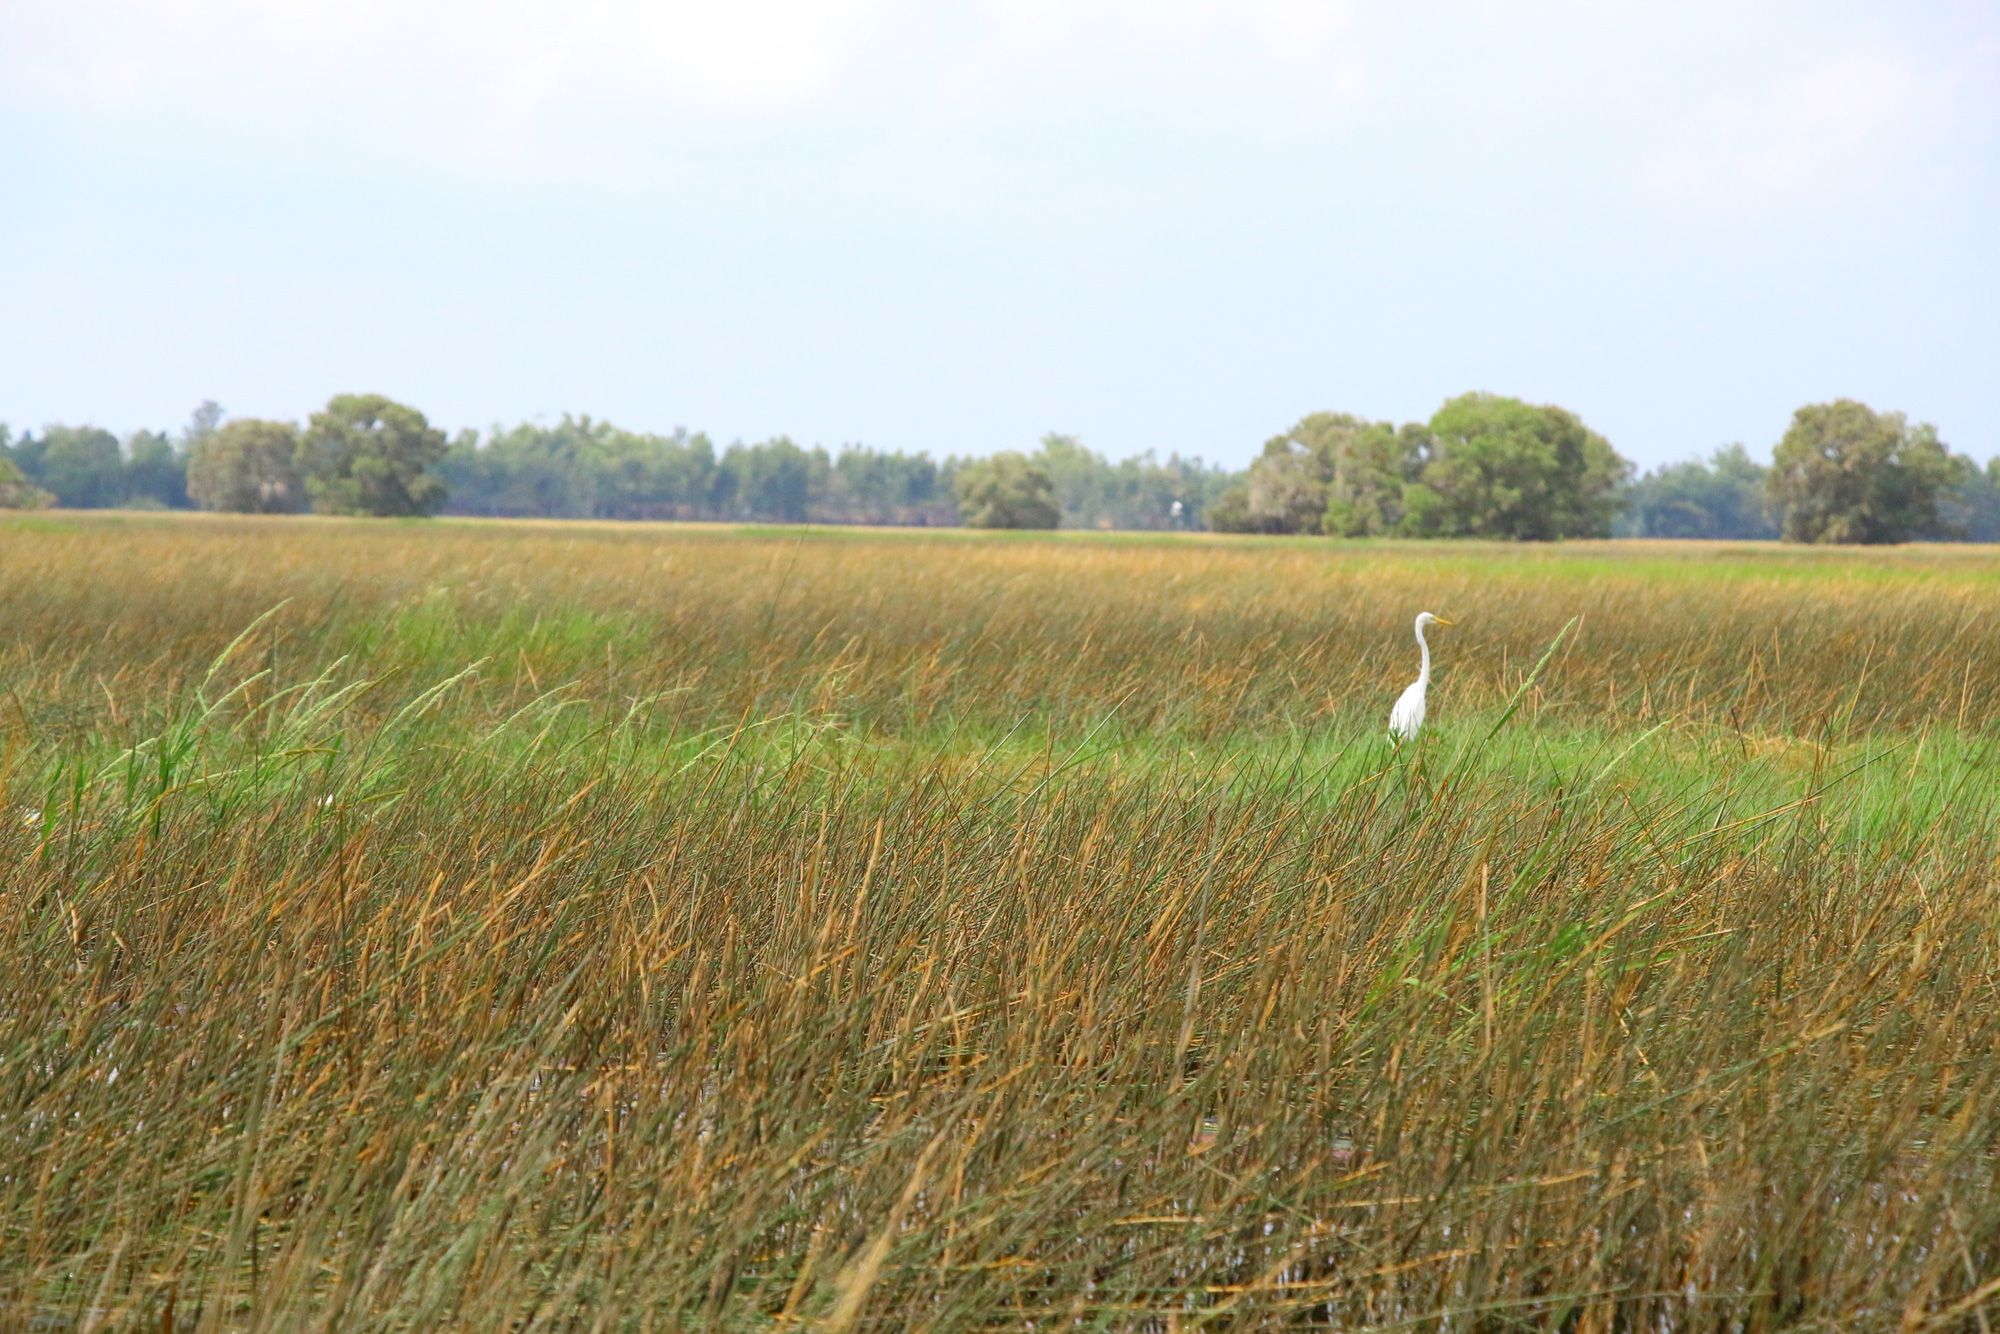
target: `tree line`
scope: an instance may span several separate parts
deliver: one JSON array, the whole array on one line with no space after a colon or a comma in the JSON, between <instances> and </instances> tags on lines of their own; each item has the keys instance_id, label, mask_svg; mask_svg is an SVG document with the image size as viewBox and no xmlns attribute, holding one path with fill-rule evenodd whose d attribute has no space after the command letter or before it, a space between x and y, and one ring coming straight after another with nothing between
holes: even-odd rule
<instances>
[{"instance_id":1,"label":"tree line","mask_svg":"<svg viewBox=\"0 0 2000 1334\"><path fill-rule=\"evenodd\" d=\"M1210 514L1211 526L1228 531L1352 536L1479 537L1521 540L1608 537L1769 539L1816 543L1890 543L1914 540L2000 541L2000 458L1983 468L1941 443L1933 427L1849 399L1799 408L1767 467L1754 461L1743 444L1728 445L1708 458L1667 465L1641 475L1602 438L1565 409L1487 394L1467 394L1446 402L1428 422L1398 425L1337 413L1315 413L1267 443L1242 482L1228 489Z\"/></svg>"},{"instance_id":2,"label":"tree line","mask_svg":"<svg viewBox=\"0 0 2000 1334\"><path fill-rule=\"evenodd\" d=\"M1952 453L1929 424L1911 425L1902 413L1875 411L1851 399L1799 408L1769 467L1755 462L1741 443L1718 449L1710 458L1667 465L1647 473L1630 486L1613 534L1623 537L1773 539L1823 543L1887 543L1914 540L2000 541L2000 457L1982 467L1969 457Z\"/></svg>"},{"instance_id":3,"label":"tree line","mask_svg":"<svg viewBox=\"0 0 2000 1334\"><path fill-rule=\"evenodd\" d=\"M1565 409L1477 392L1449 400L1425 423L1372 422L1346 413L1315 413L1266 443L1242 485L1229 489L1210 518L1214 527L1225 531L1363 536L1473 537L1542 540L1608 535L1630 466L1606 440Z\"/></svg>"},{"instance_id":4,"label":"tree line","mask_svg":"<svg viewBox=\"0 0 2000 1334\"><path fill-rule=\"evenodd\" d=\"M446 513L503 517L712 520L940 526L968 522L979 526L1145 528L1197 526L1200 511L1232 475L1198 459L1158 458L1150 452L1113 463L1067 436L1049 435L1026 466L1043 484L1022 489L1017 475L1028 456L1003 454L982 460L846 446L836 452L798 445L786 437L717 449L707 435L678 430L669 435L634 433L588 417L565 417L560 424L493 428L483 440L469 431L452 443L438 468L449 494ZM1006 513L991 512L994 477L1005 476Z\"/></svg>"},{"instance_id":5,"label":"tree line","mask_svg":"<svg viewBox=\"0 0 2000 1334\"><path fill-rule=\"evenodd\" d=\"M1694 537L1848 543L2000 538L2000 458L1981 468L1941 443L1934 428L1849 400L1802 406L1765 467L1740 444L1641 474L1600 435L1563 408L1478 392L1448 400L1427 422L1398 424L1341 413L1315 412L1267 443L1247 471L1149 452L1113 462L1069 435L1046 435L1035 450L979 458L798 445L786 437L719 448L702 432L637 433L585 416L447 436L416 409L377 394L337 395L304 423L232 417L205 401L179 433L137 431L122 441L98 427L54 425L16 438L0 424L0 508L198 508L236 512L744 521L1027 528L1200 529L1242 533L1485 538Z\"/></svg>"},{"instance_id":6,"label":"tree line","mask_svg":"<svg viewBox=\"0 0 2000 1334\"><path fill-rule=\"evenodd\" d=\"M0 508L196 508L232 512L420 516L441 513L467 516L1106 528L1200 528L1202 511L1236 475L1199 459L1141 454L1114 463L1068 436L1049 435L1033 455L1005 454L979 459L869 449L802 447L785 437L718 448L702 433L640 434L586 416L445 436L419 411L379 395L340 395L305 423L233 417L206 401L178 434L139 431L122 442L102 428L57 425L16 438L0 425Z\"/></svg>"}]
</instances>

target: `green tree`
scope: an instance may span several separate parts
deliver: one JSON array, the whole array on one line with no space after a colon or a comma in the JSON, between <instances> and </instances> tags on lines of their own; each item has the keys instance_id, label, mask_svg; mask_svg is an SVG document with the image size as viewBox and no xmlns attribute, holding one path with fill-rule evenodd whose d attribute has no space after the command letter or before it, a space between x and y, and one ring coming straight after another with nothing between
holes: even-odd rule
<instances>
[{"instance_id":1,"label":"green tree","mask_svg":"<svg viewBox=\"0 0 2000 1334\"><path fill-rule=\"evenodd\" d=\"M1430 431L1421 424L1406 424L1399 430L1389 422L1372 422L1345 414L1317 413L1295 425L1291 437L1312 451L1326 480L1324 510L1319 529L1330 535L1349 537L1379 536L1397 532L1405 515L1403 491L1419 478L1433 447Z\"/></svg>"},{"instance_id":2,"label":"green tree","mask_svg":"<svg viewBox=\"0 0 2000 1334\"><path fill-rule=\"evenodd\" d=\"M1940 499L1969 480L1969 461L1951 455L1928 423L1912 427L1901 412L1878 413L1856 400L1801 406L1776 450L1766 492L1772 507L1783 515L1783 538L1794 542L1879 544L1955 535L1938 511Z\"/></svg>"},{"instance_id":3,"label":"green tree","mask_svg":"<svg viewBox=\"0 0 2000 1334\"><path fill-rule=\"evenodd\" d=\"M1765 539L1778 537L1778 528L1763 505L1768 470L1751 458L1740 443L1717 450L1707 462L1698 459L1657 467L1630 485L1622 495L1625 512L1614 528L1615 535L1625 537L1720 539Z\"/></svg>"},{"instance_id":4,"label":"green tree","mask_svg":"<svg viewBox=\"0 0 2000 1334\"><path fill-rule=\"evenodd\" d=\"M1946 528L1962 535L1968 541L1986 543L2000 542L2000 457L1990 459L1983 470L1968 462L1965 479L1949 496L1940 497L1939 509Z\"/></svg>"},{"instance_id":5,"label":"green tree","mask_svg":"<svg viewBox=\"0 0 2000 1334\"><path fill-rule=\"evenodd\" d=\"M1327 483L1321 462L1310 452L1286 441L1278 451L1267 446L1264 454L1254 462L1245 481L1245 504L1252 531L1274 534L1319 533L1327 501Z\"/></svg>"},{"instance_id":6,"label":"green tree","mask_svg":"<svg viewBox=\"0 0 2000 1334\"><path fill-rule=\"evenodd\" d=\"M1151 449L1114 463L1083 445L1077 437L1053 432L1045 435L1031 461L1048 473L1054 485L1064 528L1160 530L1198 526L1205 511L1231 479L1225 470L1205 464L1202 459L1171 455L1163 462Z\"/></svg>"},{"instance_id":7,"label":"green tree","mask_svg":"<svg viewBox=\"0 0 2000 1334\"><path fill-rule=\"evenodd\" d=\"M186 481L186 458L164 433L140 430L130 435L125 442L124 505L144 508L186 508L189 504Z\"/></svg>"},{"instance_id":8,"label":"green tree","mask_svg":"<svg viewBox=\"0 0 2000 1334\"><path fill-rule=\"evenodd\" d=\"M65 508L96 509L116 507L125 499L124 458L115 435L98 427L53 425L45 428L39 441L26 436L16 450L15 460L29 479L56 497L56 504Z\"/></svg>"},{"instance_id":9,"label":"green tree","mask_svg":"<svg viewBox=\"0 0 2000 1334\"><path fill-rule=\"evenodd\" d=\"M1368 536L1396 532L1404 517L1403 490L1420 473L1430 445L1427 428L1414 423L1400 428L1347 413L1319 412L1306 416L1284 434L1267 441L1240 487L1227 490L1210 515L1210 526L1219 530L1273 533L1325 533L1341 536Z\"/></svg>"},{"instance_id":10,"label":"green tree","mask_svg":"<svg viewBox=\"0 0 2000 1334\"><path fill-rule=\"evenodd\" d=\"M1365 426L1364 420L1341 414L1323 412L1310 415L1287 432L1267 440L1239 486L1228 489L1209 519L1216 530L1281 534L1316 533L1321 531L1334 464L1331 453L1332 435L1350 424Z\"/></svg>"},{"instance_id":11,"label":"green tree","mask_svg":"<svg viewBox=\"0 0 2000 1334\"><path fill-rule=\"evenodd\" d=\"M431 427L423 413L379 394L347 395L332 397L323 411L313 414L300 441L300 469L314 509L323 513L393 517L427 516L436 512L446 499L447 486L436 470L448 449L444 431Z\"/></svg>"},{"instance_id":12,"label":"green tree","mask_svg":"<svg viewBox=\"0 0 2000 1334\"><path fill-rule=\"evenodd\" d=\"M299 437L295 423L238 417L195 439L187 463L187 488L193 502L204 510L243 513L298 513L306 508L306 493L298 471Z\"/></svg>"},{"instance_id":13,"label":"green tree","mask_svg":"<svg viewBox=\"0 0 2000 1334\"><path fill-rule=\"evenodd\" d=\"M607 478L600 493L598 514L612 518L698 519L722 516L734 493L735 475L721 468L714 447L706 434L679 429L667 436L616 431L610 436L605 454Z\"/></svg>"},{"instance_id":14,"label":"green tree","mask_svg":"<svg viewBox=\"0 0 2000 1334\"><path fill-rule=\"evenodd\" d=\"M678 429L669 435L634 433L588 417L565 416L559 425L524 424L486 434L460 433L437 468L448 487L447 513L627 519L746 519L787 522L949 525L959 522L952 477L969 461L846 445L834 455L821 446L803 447L784 437L717 452L706 436ZM1112 464L1066 436L1050 435L1030 462L1052 477L1063 526L1164 528L1192 526L1231 476L1224 470L1175 456L1162 462L1149 452Z\"/></svg>"},{"instance_id":15,"label":"green tree","mask_svg":"<svg viewBox=\"0 0 2000 1334\"><path fill-rule=\"evenodd\" d=\"M1246 533L1258 531L1249 511L1247 481L1239 481L1225 487L1203 516L1206 525L1211 531L1227 533Z\"/></svg>"},{"instance_id":16,"label":"green tree","mask_svg":"<svg viewBox=\"0 0 2000 1334\"><path fill-rule=\"evenodd\" d=\"M631 468L619 469L618 430L611 423L565 414L557 426L525 423L504 431L496 424L482 445L475 432L463 432L450 446L438 470L447 487L447 509L452 513L512 517L563 518L614 517L685 517L653 514L607 514L606 509L617 505L613 494L621 487L642 511L648 490L643 460L633 459Z\"/></svg>"},{"instance_id":17,"label":"green tree","mask_svg":"<svg viewBox=\"0 0 2000 1334\"><path fill-rule=\"evenodd\" d=\"M1062 518L1053 481L1047 472L1019 452L1000 452L987 459L968 462L959 468L953 481L962 521L970 527L1018 529L1055 529Z\"/></svg>"},{"instance_id":18,"label":"green tree","mask_svg":"<svg viewBox=\"0 0 2000 1334\"><path fill-rule=\"evenodd\" d=\"M1208 512L1208 526L1215 531L1272 534L1319 533L1327 504L1327 491L1332 472L1331 462L1298 437L1300 431L1317 418L1341 421L1351 420L1343 414L1322 413L1309 416L1290 432L1269 439L1241 481L1227 487Z\"/></svg>"},{"instance_id":19,"label":"green tree","mask_svg":"<svg viewBox=\"0 0 2000 1334\"><path fill-rule=\"evenodd\" d=\"M1485 393L1471 393L1448 401L1430 420L1431 455L1423 464L1420 480L1405 488L1403 530L1419 536L1544 540L1608 536L1619 488L1632 466L1569 411Z\"/></svg>"},{"instance_id":20,"label":"green tree","mask_svg":"<svg viewBox=\"0 0 2000 1334\"><path fill-rule=\"evenodd\" d=\"M926 454L882 451L851 445L842 448L827 471L825 494L816 500L817 518L830 522L920 525L949 524L957 518L948 487L937 463Z\"/></svg>"},{"instance_id":21,"label":"green tree","mask_svg":"<svg viewBox=\"0 0 2000 1334\"><path fill-rule=\"evenodd\" d=\"M1110 511L1116 503L1109 477L1111 466L1105 458L1084 446L1076 436L1050 432L1045 434L1030 462L1048 475L1054 488L1062 527L1091 528L1110 525Z\"/></svg>"},{"instance_id":22,"label":"green tree","mask_svg":"<svg viewBox=\"0 0 2000 1334\"><path fill-rule=\"evenodd\" d=\"M757 446L731 445L725 452L720 466L735 477L734 497L742 517L787 522L804 522L808 516L808 508L816 493L823 493L828 461L823 451L805 451L785 436Z\"/></svg>"},{"instance_id":23,"label":"green tree","mask_svg":"<svg viewBox=\"0 0 2000 1334\"><path fill-rule=\"evenodd\" d=\"M225 416L225 409L213 399L205 399L191 412L189 421L180 434L180 449L184 454L190 452L195 444L216 432Z\"/></svg>"},{"instance_id":24,"label":"green tree","mask_svg":"<svg viewBox=\"0 0 2000 1334\"><path fill-rule=\"evenodd\" d=\"M0 509L20 510L44 508L54 503L54 496L29 482L8 451L9 433L4 425L0 425Z\"/></svg>"},{"instance_id":25,"label":"green tree","mask_svg":"<svg viewBox=\"0 0 2000 1334\"><path fill-rule=\"evenodd\" d=\"M178 450L183 459L190 457L199 444L216 433L226 415L223 406L211 399L205 399L191 412L188 422L180 431L177 442Z\"/></svg>"}]
</instances>

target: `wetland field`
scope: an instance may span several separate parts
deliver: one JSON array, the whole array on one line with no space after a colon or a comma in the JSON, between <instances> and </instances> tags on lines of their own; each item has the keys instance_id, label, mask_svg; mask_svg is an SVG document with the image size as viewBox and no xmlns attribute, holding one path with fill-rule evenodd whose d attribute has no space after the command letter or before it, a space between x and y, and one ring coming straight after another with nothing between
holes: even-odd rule
<instances>
[{"instance_id":1,"label":"wetland field","mask_svg":"<svg viewBox=\"0 0 2000 1334\"><path fill-rule=\"evenodd\" d=\"M1551 546L458 521L400 522L46 513L0 518L0 1329L613 1331L1106 1329L1991 1330L2000 1285L2000 549L1619 542ZM1417 666L1412 617L1439 613L1427 730L1393 749L1382 725Z\"/></svg>"}]
</instances>

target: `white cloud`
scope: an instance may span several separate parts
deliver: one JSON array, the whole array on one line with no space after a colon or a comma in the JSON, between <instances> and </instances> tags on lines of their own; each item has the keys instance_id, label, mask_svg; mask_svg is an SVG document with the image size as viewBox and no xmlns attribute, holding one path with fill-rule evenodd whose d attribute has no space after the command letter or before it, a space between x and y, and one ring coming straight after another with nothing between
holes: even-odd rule
<instances>
[{"instance_id":1,"label":"white cloud","mask_svg":"<svg viewBox=\"0 0 2000 1334\"><path fill-rule=\"evenodd\" d=\"M1045 47L1100 52L1199 54L1246 43L1273 59L1288 61L1314 58L1345 31L1350 16L1346 0L987 0L973 9L992 36L1030 40Z\"/></svg>"},{"instance_id":2,"label":"white cloud","mask_svg":"<svg viewBox=\"0 0 2000 1334\"><path fill-rule=\"evenodd\" d=\"M1756 97L1720 96L1679 128L1678 141L1648 164L1643 176L1652 193L1666 200L1699 205L1732 204L1759 206L1789 202L1824 188L1874 184L1900 153L1942 127L1949 117L1958 80L1946 73L1926 72L1896 53L1849 53L1779 83Z\"/></svg>"},{"instance_id":3,"label":"white cloud","mask_svg":"<svg viewBox=\"0 0 2000 1334\"><path fill-rule=\"evenodd\" d=\"M214 133L376 138L404 151L518 156L541 134L572 137L581 124L605 142L631 138L663 115L754 123L809 113L835 98L889 105L906 120L969 107L1028 106L1054 86L1109 88L1140 107L1268 101L1274 75L1318 96L1351 94L1359 76L1342 43L1348 0L977 0L949 9L910 0L70 0L52 5L0 4L0 99L107 120L192 114Z\"/></svg>"},{"instance_id":4,"label":"white cloud","mask_svg":"<svg viewBox=\"0 0 2000 1334\"><path fill-rule=\"evenodd\" d=\"M955 67L954 90L961 98L985 98L1032 106L1054 88L1073 98L1089 96L1179 119L1191 113L1216 126L1276 120L1353 100L1362 84L1347 0L986 0L967 9L970 19L945 57Z\"/></svg>"},{"instance_id":5,"label":"white cloud","mask_svg":"<svg viewBox=\"0 0 2000 1334\"><path fill-rule=\"evenodd\" d=\"M826 89L882 0L608 0L397 3L385 0L83 0L74 4L0 9L0 59L10 80L35 86L38 96L113 103L149 100L236 80L309 89L342 83L380 90L407 78L500 105L616 90L725 108L792 104Z\"/></svg>"},{"instance_id":6,"label":"white cloud","mask_svg":"<svg viewBox=\"0 0 2000 1334\"><path fill-rule=\"evenodd\" d=\"M676 100L717 112L759 112L802 105L830 91L852 63L858 41L885 7L881 0L677 0L673 3L642 3L637 0L594 0L572 5L518 4L490 53L496 71L518 91L534 97L585 96L608 91L625 98Z\"/></svg>"}]
</instances>

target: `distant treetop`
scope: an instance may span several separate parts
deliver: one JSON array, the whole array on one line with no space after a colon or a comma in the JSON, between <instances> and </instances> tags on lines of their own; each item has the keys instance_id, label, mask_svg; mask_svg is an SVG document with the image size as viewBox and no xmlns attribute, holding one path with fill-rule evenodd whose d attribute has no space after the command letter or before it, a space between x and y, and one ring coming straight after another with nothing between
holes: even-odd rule
<instances>
[{"instance_id":1,"label":"distant treetop","mask_svg":"<svg viewBox=\"0 0 2000 1334\"><path fill-rule=\"evenodd\" d=\"M1484 537L1523 540L1608 536L1619 489L1632 467L1600 436L1565 409L1476 392L1450 400L1425 424L1394 425L1339 413L1315 413L1266 444L1242 488L1225 493L1210 516L1213 526L1230 531L1371 536Z\"/></svg>"},{"instance_id":2,"label":"distant treetop","mask_svg":"<svg viewBox=\"0 0 2000 1334\"><path fill-rule=\"evenodd\" d=\"M1910 425L1902 412L1878 413L1859 401L1843 399L1799 408L1777 448L1766 489L1771 507L1780 514L1786 540L1817 543L1888 543L1963 536L1963 529L1941 516L1940 503L1977 475L1969 460L1952 455L1929 424Z\"/></svg>"}]
</instances>

